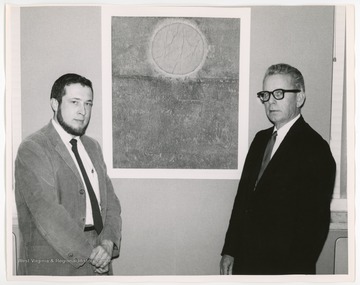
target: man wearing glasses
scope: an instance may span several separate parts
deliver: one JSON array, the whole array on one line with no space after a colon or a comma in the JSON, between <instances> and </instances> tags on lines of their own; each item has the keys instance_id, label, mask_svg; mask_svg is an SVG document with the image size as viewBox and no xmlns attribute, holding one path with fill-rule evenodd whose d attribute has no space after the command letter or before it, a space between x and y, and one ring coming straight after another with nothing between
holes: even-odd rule
<instances>
[{"instance_id":1,"label":"man wearing glasses","mask_svg":"<svg viewBox=\"0 0 360 285\"><path fill-rule=\"evenodd\" d=\"M251 145L245 162L225 240L220 267L220 274L272 275L277 274L315 274L316 263L328 234L330 219L330 207L335 177L336 166L327 142L305 122L301 114L301 109L305 102L305 87L303 77L299 70L286 64L277 64L269 67L265 74L263 82L263 91L256 93L264 106L267 117L273 123L274 127L258 132Z\"/></svg>"}]
</instances>

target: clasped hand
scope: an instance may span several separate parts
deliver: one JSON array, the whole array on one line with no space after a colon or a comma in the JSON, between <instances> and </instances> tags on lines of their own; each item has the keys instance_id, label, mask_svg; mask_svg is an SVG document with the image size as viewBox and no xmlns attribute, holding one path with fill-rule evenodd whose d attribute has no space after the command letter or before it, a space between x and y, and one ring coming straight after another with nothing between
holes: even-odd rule
<instances>
[{"instance_id":1,"label":"clasped hand","mask_svg":"<svg viewBox=\"0 0 360 285\"><path fill-rule=\"evenodd\" d=\"M109 271L109 264L111 260L113 248L113 242L109 240L103 240L100 245L94 248L89 258L90 263L95 267L95 272L101 274L105 273Z\"/></svg>"}]
</instances>

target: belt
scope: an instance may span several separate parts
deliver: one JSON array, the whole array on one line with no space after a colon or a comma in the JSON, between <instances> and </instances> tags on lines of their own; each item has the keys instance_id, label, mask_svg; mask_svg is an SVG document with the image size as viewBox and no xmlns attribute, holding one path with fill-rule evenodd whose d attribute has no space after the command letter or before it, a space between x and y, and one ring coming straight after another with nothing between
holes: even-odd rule
<instances>
[{"instance_id":1,"label":"belt","mask_svg":"<svg viewBox=\"0 0 360 285\"><path fill-rule=\"evenodd\" d=\"M95 230L95 228L92 224L92 226L85 226L84 231L84 232L91 231Z\"/></svg>"}]
</instances>

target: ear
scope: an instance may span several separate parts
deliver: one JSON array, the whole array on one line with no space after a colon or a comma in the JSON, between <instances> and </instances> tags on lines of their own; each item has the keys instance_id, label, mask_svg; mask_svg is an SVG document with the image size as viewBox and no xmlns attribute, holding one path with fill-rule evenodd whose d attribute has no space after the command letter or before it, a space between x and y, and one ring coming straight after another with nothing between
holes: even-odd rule
<instances>
[{"instance_id":1,"label":"ear","mask_svg":"<svg viewBox=\"0 0 360 285\"><path fill-rule=\"evenodd\" d=\"M306 96L304 92L302 91L298 93L297 94L297 107L300 108L304 105L306 98Z\"/></svg>"},{"instance_id":2,"label":"ear","mask_svg":"<svg viewBox=\"0 0 360 285\"><path fill-rule=\"evenodd\" d=\"M50 103L51 107L54 112L57 112L59 107L59 103L55 98L51 98Z\"/></svg>"}]
</instances>

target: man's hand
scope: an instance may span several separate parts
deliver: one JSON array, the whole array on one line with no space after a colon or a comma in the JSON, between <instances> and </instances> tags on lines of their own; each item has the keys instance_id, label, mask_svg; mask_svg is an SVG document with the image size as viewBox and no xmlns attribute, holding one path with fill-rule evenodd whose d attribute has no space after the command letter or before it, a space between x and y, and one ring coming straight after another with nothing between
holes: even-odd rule
<instances>
[{"instance_id":1,"label":"man's hand","mask_svg":"<svg viewBox=\"0 0 360 285\"><path fill-rule=\"evenodd\" d=\"M232 275L232 273L234 262L234 258L231 256L227 255L223 255L221 260L220 263L220 274L223 275Z\"/></svg>"},{"instance_id":2,"label":"man's hand","mask_svg":"<svg viewBox=\"0 0 360 285\"><path fill-rule=\"evenodd\" d=\"M113 247L113 242L109 240L103 240L100 245L93 249L93 250L89 258L89 260L93 266L94 266L98 269L94 270L99 273L104 273L108 271L108 264L110 263L112 255Z\"/></svg>"},{"instance_id":3,"label":"man's hand","mask_svg":"<svg viewBox=\"0 0 360 285\"><path fill-rule=\"evenodd\" d=\"M109 271L109 267L107 264L105 267L101 268L102 267L97 268L93 266L94 268L94 272L98 273L99 274L103 274Z\"/></svg>"}]
</instances>

